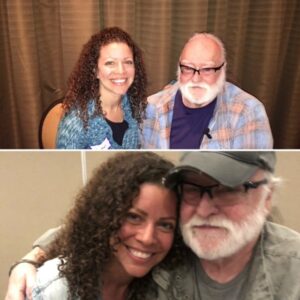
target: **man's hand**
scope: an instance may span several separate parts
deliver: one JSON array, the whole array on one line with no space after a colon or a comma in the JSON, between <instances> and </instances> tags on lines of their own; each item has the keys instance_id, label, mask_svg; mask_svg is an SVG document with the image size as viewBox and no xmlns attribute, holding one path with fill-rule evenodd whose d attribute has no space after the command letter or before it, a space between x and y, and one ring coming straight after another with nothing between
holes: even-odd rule
<instances>
[{"instance_id":1,"label":"man's hand","mask_svg":"<svg viewBox=\"0 0 300 300\"><path fill-rule=\"evenodd\" d=\"M29 263L23 262L15 266L10 276L8 284L8 288L5 300L24 300L26 296L28 299L32 299L32 289L34 285L36 276L36 267ZM35 247L25 256L22 258L32 260L38 262L45 262L45 253L40 247Z\"/></svg>"},{"instance_id":2,"label":"man's hand","mask_svg":"<svg viewBox=\"0 0 300 300\"><path fill-rule=\"evenodd\" d=\"M28 299L32 299L32 294L31 296L33 286L35 282L36 273L36 269L32 264L26 263L19 263L13 270L9 279L8 288L5 300L23 300L27 297Z\"/></svg>"}]
</instances>

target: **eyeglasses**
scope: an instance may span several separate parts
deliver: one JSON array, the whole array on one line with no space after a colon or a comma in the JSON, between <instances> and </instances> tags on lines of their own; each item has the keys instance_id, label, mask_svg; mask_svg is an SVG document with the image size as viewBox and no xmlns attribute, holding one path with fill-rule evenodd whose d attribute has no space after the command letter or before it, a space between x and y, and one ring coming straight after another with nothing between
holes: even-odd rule
<instances>
[{"instance_id":1,"label":"eyeglasses","mask_svg":"<svg viewBox=\"0 0 300 300\"><path fill-rule=\"evenodd\" d=\"M221 69L224 66L225 62L223 62L220 66L216 67L211 67L201 68L197 69L180 63L179 66L182 74L191 76L191 77L195 75L195 73L199 73L197 74L200 75L200 73L205 76L209 76L215 73Z\"/></svg>"},{"instance_id":2,"label":"eyeglasses","mask_svg":"<svg viewBox=\"0 0 300 300\"><path fill-rule=\"evenodd\" d=\"M241 202L244 197L250 189L255 189L264 184L268 183L268 179L264 179L259 181L248 181L241 185L237 187L232 188L217 184L212 185L208 186L202 186L194 183L186 182L182 182L179 186L179 193L183 201L193 206L198 206L201 200L205 193L207 193L209 197L213 202L216 206L230 206Z\"/></svg>"}]
</instances>

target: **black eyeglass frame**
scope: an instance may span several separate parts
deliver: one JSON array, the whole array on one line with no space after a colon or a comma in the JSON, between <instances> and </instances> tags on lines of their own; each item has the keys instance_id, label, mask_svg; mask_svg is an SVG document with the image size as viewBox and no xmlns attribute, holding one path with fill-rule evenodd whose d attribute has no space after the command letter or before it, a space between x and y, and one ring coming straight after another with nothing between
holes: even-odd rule
<instances>
[{"instance_id":1,"label":"black eyeglass frame","mask_svg":"<svg viewBox=\"0 0 300 300\"><path fill-rule=\"evenodd\" d=\"M208 186L203 186L193 183L189 182L182 180L179 185L181 186L181 191L179 191L179 195L182 196L182 185L184 184L188 184L194 186L198 188L200 193L200 197L201 199L206 192L209 196L211 200L212 199L214 198L212 190L214 188L220 186L220 184L216 184ZM266 184L270 181L269 180L265 178L259 181L248 181L242 184L242 185L244 188L244 192L247 193L249 189L255 189L259 187L261 185ZM234 191L234 187L232 190Z\"/></svg>"},{"instance_id":2,"label":"black eyeglass frame","mask_svg":"<svg viewBox=\"0 0 300 300\"><path fill-rule=\"evenodd\" d=\"M225 64L225 62L223 62L220 66L216 67L211 67L201 68L197 69L190 66L189 66L179 63L179 65L181 73L183 73L182 71L182 67L186 68L192 71L193 71L192 77L193 76L194 76L196 72L197 72L200 77L200 72L204 70L208 71L213 70L214 70L215 73L221 69Z\"/></svg>"}]
</instances>

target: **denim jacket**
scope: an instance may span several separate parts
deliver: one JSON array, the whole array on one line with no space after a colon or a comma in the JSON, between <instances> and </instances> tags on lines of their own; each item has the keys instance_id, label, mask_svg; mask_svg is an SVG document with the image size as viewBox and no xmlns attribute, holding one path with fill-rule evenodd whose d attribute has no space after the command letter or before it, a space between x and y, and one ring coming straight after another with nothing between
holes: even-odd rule
<instances>
[{"instance_id":1,"label":"denim jacket","mask_svg":"<svg viewBox=\"0 0 300 300\"><path fill-rule=\"evenodd\" d=\"M258 269L254 270L251 268L249 282L246 293L247 298L242 300L300 300L300 234L283 226L269 222L266 222L262 233L257 245L257 250L255 254L258 261ZM153 272L153 278L159 287L159 292L158 300L201 300L194 297L193 291L197 283L192 278L193 266L199 262L197 257L193 255L190 261L185 264L171 273L157 267Z\"/></svg>"},{"instance_id":2,"label":"denim jacket","mask_svg":"<svg viewBox=\"0 0 300 300\"><path fill-rule=\"evenodd\" d=\"M58 266L60 263L60 259L55 258L46 262L39 269L38 267L37 273L36 282L32 292L32 300L49 300L68 299L68 287L67 280L63 277L59 276ZM79 300L77 299L71 299L74 300Z\"/></svg>"}]
</instances>

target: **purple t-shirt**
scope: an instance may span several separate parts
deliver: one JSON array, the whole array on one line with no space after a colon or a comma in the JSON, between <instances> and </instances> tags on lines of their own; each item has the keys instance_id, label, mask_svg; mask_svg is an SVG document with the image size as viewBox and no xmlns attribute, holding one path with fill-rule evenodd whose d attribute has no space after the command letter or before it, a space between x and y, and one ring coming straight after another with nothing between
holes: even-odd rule
<instances>
[{"instance_id":1,"label":"purple t-shirt","mask_svg":"<svg viewBox=\"0 0 300 300\"><path fill-rule=\"evenodd\" d=\"M170 149L199 149L204 134L207 134L210 138L209 133L208 126L213 114L216 103L216 99L207 105L203 107L199 108L189 108L184 105L182 99L182 95L179 89L176 94L175 99L173 115L170 136Z\"/></svg>"}]
</instances>

